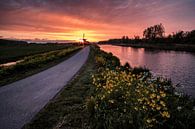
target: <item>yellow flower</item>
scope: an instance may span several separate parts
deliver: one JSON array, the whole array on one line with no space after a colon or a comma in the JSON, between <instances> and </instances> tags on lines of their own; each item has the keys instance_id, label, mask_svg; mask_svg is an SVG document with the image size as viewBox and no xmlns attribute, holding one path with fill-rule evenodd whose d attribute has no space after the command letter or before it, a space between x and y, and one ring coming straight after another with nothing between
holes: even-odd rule
<instances>
[{"instance_id":1,"label":"yellow flower","mask_svg":"<svg viewBox=\"0 0 195 129\"><path fill-rule=\"evenodd\" d=\"M166 97L166 96L165 92L161 91L160 92L160 96L162 97Z\"/></svg>"},{"instance_id":2,"label":"yellow flower","mask_svg":"<svg viewBox=\"0 0 195 129\"><path fill-rule=\"evenodd\" d=\"M170 116L169 112L165 111L164 111L162 112L161 113L162 117L170 118Z\"/></svg>"},{"instance_id":3,"label":"yellow flower","mask_svg":"<svg viewBox=\"0 0 195 129\"><path fill-rule=\"evenodd\" d=\"M151 123L153 121L150 119L145 120L148 122L146 123Z\"/></svg>"},{"instance_id":4,"label":"yellow flower","mask_svg":"<svg viewBox=\"0 0 195 129\"><path fill-rule=\"evenodd\" d=\"M105 97L105 96L104 94L101 98L102 101Z\"/></svg>"},{"instance_id":5,"label":"yellow flower","mask_svg":"<svg viewBox=\"0 0 195 129\"><path fill-rule=\"evenodd\" d=\"M164 108L166 106L164 101L160 101L160 103Z\"/></svg>"},{"instance_id":6,"label":"yellow flower","mask_svg":"<svg viewBox=\"0 0 195 129\"><path fill-rule=\"evenodd\" d=\"M137 111L138 111L138 108L136 107L133 108Z\"/></svg>"},{"instance_id":7,"label":"yellow flower","mask_svg":"<svg viewBox=\"0 0 195 129\"><path fill-rule=\"evenodd\" d=\"M157 96L153 93L154 94L150 94L150 97L151 99L156 97Z\"/></svg>"},{"instance_id":8,"label":"yellow flower","mask_svg":"<svg viewBox=\"0 0 195 129\"><path fill-rule=\"evenodd\" d=\"M154 118L152 118L152 121L156 121L156 119Z\"/></svg>"},{"instance_id":9,"label":"yellow flower","mask_svg":"<svg viewBox=\"0 0 195 129\"><path fill-rule=\"evenodd\" d=\"M161 96L157 95L157 99L160 99L160 97Z\"/></svg>"},{"instance_id":10,"label":"yellow flower","mask_svg":"<svg viewBox=\"0 0 195 129\"><path fill-rule=\"evenodd\" d=\"M164 93L161 94L162 97L166 97L166 94Z\"/></svg>"},{"instance_id":11,"label":"yellow flower","mask_svg":"<svg viewBox=\"0 0 195 129\"><path fill-rule=\"evenodd\" d=\"M114 103L114 100L109 100L110 103Z\"/></svg>"},{"instance_id":12,"label":"yellow flower","mask_svg":"<svg viewBox=\"0 0 195 129\"><path fill-rule=\"evenodd\" d=\"M159 110L162 108L159 106L157 106L156 109Z\"/></svg>"}]
</instances>

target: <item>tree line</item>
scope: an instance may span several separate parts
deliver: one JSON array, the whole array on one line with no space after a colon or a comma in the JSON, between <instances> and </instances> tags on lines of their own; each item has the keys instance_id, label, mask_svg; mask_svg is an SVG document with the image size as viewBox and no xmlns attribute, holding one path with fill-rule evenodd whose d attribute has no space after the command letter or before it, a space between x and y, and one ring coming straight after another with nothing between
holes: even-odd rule
<instances>
[{"instance_id":1,"label":"tree line","mask_svg":"<svg viewBox=\"0 0 195 129\"><path fill-rule=\"evenodd\" d=\"M140 36L134 36L134 38L130 38L127 36L122 36L122 38L118 39L110 39L107 41L101 41L98 43L102 44L106 43L117 44L127 44L144 43L160 43L177 44L195 44L195 30L184 32L186 31L179 31L175 33L170 34L167 36L165 36L165 28L162 23L146 28L143 32L143 38L140 38Z\"/></svg>"}]
</instances>

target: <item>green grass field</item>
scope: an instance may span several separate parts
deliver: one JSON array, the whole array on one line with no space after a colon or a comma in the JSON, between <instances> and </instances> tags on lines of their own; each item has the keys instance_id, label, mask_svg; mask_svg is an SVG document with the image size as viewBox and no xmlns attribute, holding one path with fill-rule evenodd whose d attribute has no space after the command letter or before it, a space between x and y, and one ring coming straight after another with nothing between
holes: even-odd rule
<instances>
[{"instance_id":1,"label":"green grass field","mask_svg":"<svg viewBox=\"0 0 195 129\"><path fill-rule=\"evenodd\" d=\"M21 42L21 43L17 41L16 43L13 41L6 41L6 44L4 40L0 40L0 64L10 62L19 60L25 57L26 56L35 55L33 54L38 54L51 51L67 48L68 47L72 45L60 44L29 44Z\"/></svg>"},{"instance_id":2,"label":"green grass field","mask_svg":"<svg viewBox=\"0 0 195 129\"><path fill-rule=\"evenodd\" d=\"M68 58L76 52L82 48L78 46L74 46L70 47L70 46L61 50L57 50L34 55L25 57L22 62L17 63L16 65L5 67L0 67L0 86L2 86L26 77L31 75L42 71L55 65Z\"/></svg>"}]
</instances>

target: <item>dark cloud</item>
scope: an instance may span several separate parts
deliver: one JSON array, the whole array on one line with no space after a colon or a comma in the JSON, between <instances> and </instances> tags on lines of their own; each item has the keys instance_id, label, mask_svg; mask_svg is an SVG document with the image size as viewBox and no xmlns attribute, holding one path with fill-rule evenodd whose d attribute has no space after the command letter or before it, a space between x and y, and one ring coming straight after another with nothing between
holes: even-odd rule
<instances>
[{"instance_id":1,"label":"dark cloud","mask_svg":"<svg viewBox=\"0 0 195 129\"><path fill-rule=\"evenodd\" d=\"M125 25L126 28L131 28L126 30L127 31L136 30L134 29L140 30L152 24L156 24L161 22L167 25L169 31L176 31L177 27L183 27L181 29L188 29L194 27L195 15L194 16L195 8L195 0L131 0L0 0L0 14L1 18L0 23L0 29L7 29L13 26L17 26L17 29L22 28L34 28L38 30L45 31L49 30L57 32L60 31L70 31L63 27L74 29L72 28L78 29L91 28L91 30L96 30L109 31L105 29L110 29L110 31L114 31L116 26L120 27ZM48 16L48 13L52 15L54 19ZM72 17L72 20L68 20L69 17ZM113 26L112 30L110 26Z\"/></svg>"},{"instance_id":2,"label":"dark cloud","mask_svg":"<svg viewBox=\"0 0 195 129\"><path fill-rule=\"evenodd\" d=\"M156 15L156 9L158 12L160 8L161 10L159 11L167 11L162 9L169 9L175 7L178 3L182 3L182 5L186 5L190 7L190 9L193 9L188 13L192 13L192 11L195 11L194 7L195 3L193 0L146 0L148 1L142 0L1 0L0 3L0 10L5 13L6 12L5 10L13 11L23 9L35 9L39 10L52 12L59 13L66 15L71 15L76 16L80 18L86 18L88 19L112 22L116 21L120 21L126 20L131 21L131 19L138 19L145 16L153 14ZM180 11L184 11L186 10L182 10Z\"/></svg>"}]
</instances>

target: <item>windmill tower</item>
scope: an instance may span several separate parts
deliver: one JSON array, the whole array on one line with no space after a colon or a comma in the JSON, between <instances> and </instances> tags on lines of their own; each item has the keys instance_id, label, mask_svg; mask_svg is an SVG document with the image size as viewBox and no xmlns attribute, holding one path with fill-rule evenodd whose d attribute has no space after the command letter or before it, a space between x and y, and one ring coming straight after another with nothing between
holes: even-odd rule
<instances>
[{"instance_id":1,"label":"windmill tower","mask_svg":"<svg viewBox=\"0 0 195 129\"><path fill-rule=\"evenodd\" d=\"M89 44L89 40L88 42L87 39L85 37L85 33L83 33L83 36L81 40L80 38L80 44L84 45L88 45Z\"/></svg>"},{"instance_id":2,"label":"windmill tower","mask_svg":"<svg viewBox=\"0 0 195 129\"><path fill-rule=\"evenodd\" d=\"M83 39L83 44L86 44L87 43L87 39L85 39L85 33L83 33L83 37L82 41Z\"/></svg>"}]
</instances>

